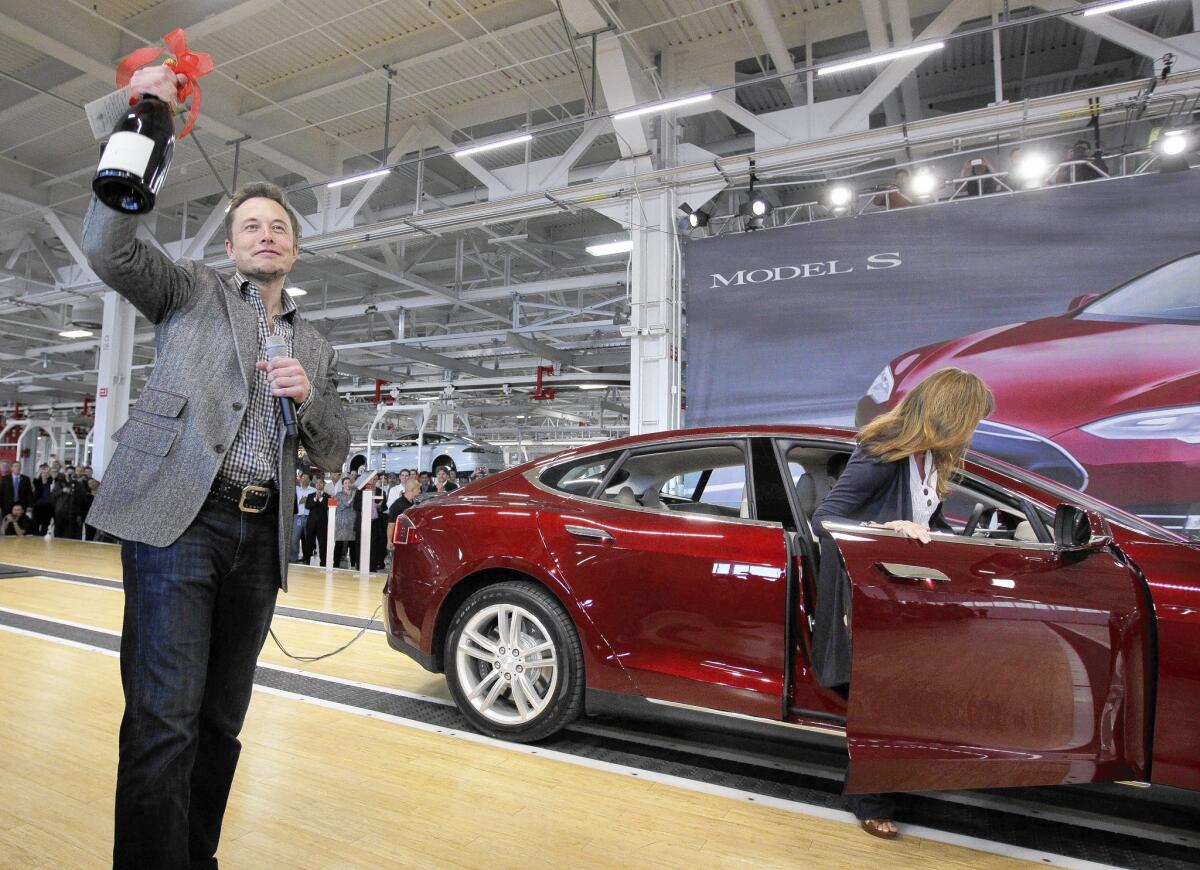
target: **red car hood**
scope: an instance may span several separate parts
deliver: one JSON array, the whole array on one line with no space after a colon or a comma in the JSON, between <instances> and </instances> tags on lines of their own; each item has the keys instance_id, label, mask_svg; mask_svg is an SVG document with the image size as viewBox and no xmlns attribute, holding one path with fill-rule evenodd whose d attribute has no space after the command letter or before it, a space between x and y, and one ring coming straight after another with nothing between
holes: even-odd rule
<instances>
[{"instance_id":1,"label":"red car hood","mask_svg":"<svg viewBox=\"0 0 1200 870\"><path fill-rule=\"evenodd\" d=\"M1135 411L1197 403L1200 398L1200 328L1185 324L1116 322L1063 315L995 328L924 348L898 358L893 366L901 392L906 390L926 375L949 364L977 373L992 389L998 406L991 418L1049 437L1093 421Z\"/></svg>"}]
</instances>

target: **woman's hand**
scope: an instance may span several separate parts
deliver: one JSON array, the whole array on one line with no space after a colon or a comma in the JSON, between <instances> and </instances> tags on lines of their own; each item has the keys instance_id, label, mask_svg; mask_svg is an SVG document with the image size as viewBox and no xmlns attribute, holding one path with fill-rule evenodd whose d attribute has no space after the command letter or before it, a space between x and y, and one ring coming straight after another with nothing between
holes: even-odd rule
<instances>
[{"instance_id":1,"label":"woman's hand","mask_svg":"<svg viewBox=\"0 0 1200 870\"><path fill-rule=\"evenodd\" d=\"M917 540L923 544L931 543L930 528L911 521L898 520L884 523L871 523L871 527L884 528L899 532L905 537Z\"/></svg>"}]
</instances>

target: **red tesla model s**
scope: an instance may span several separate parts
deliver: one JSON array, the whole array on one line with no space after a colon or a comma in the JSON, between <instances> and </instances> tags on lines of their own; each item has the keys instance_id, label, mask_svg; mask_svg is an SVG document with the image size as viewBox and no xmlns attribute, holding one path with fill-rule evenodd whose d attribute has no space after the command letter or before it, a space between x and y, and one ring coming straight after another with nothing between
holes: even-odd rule
<instances>
[{"instance_id":1,"label":"red tesla model s","mask_svg":"<svg viewBox=\"0 0 1200 870\"><path fill-rule=\"evenodd\" d=\"M1073 299L1066 314L1003 326L909 351L886 365L857 406L856 424L860 426L897 403L916 383L940 368L956 366L980 375L994 392L997 410L980 426L972 447L1053 479L1191 537L1200 537L1200 256L1191 254L1153 269L1103 295L1090 294Z\"/></svg>"},{"instance_id":2,"label":"red tesla model s","mask_svg":"<svg viewBox=\"0 0 1200 870\"><path fill-rule=\"evenodd\" d=\"M396 525L393 569L384 593L388 642L432 671L444 672L458 708L488 735L520 741L543 739L584 712L680 717L731 727L846 739L853 760L852 791L888 791L1131 780L1200 790L1200 548L1151 523L1004 463L973 454L955 480L944 511L959 530L923 545L885 529L827 523L852 583L852 699L815 683L810 655L817 560L839 555L818 550L808 520L854 442L849 430L806 427L746 427L661 433L604 443L529 463L408 509Z\"/></svg>"}]
</instances>

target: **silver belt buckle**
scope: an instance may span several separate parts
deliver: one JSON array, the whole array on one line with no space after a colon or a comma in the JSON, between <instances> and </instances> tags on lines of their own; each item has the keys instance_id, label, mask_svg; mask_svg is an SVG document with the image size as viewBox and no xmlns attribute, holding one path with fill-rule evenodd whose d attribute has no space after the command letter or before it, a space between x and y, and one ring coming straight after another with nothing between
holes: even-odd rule
<instances>
[{"instance_id":1,"label":"silver belt buckle","mask_svg":"<svg viewBox=\"0 0 1200 870\"><path fill-rule=\"evenodd\" d=\"M248 485L243 488L238 504L240 510L247 513L258 514L264 513L269 503L271 491L268 487L257 485ZM261 498L261 503L251 503L256 502Z\"/></svg>"}]
</instances>

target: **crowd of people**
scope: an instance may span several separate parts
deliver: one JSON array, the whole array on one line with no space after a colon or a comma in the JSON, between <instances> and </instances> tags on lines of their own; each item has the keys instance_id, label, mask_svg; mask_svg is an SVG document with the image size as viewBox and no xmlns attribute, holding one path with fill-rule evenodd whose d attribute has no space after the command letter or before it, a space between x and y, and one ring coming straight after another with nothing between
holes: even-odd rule
<instances>
[{"instance_id":1,"label":"crowd of people","mask_svg":"<svg viewBox=\"0 0 1200 870\"><path fill-rule=\"evenodd\" d=\"M364 507L363 491L357 486L362 470L352 470L329 485L323 474L299 473L295 484L296 488L292 561L309 565L315 555L319 564L325 564L328 541L328 511L332 505L335 510L333 551L332 558L334 567L358 568L361 549L359 542ZM402 469L394 473L382 473L377 476L368 506L370 512L370 571L384 570L391 547L392 531L397 517L424 494L446 493L458 488L457 475L445 467L440 467L435 474L415 469ZM472 480L485 475L480 469L471 475Z\"/></svg>"},{"instance_id":2,"label":"crowd of people","mask_svg":"<svg viewBox=\"0 0 1200 870\"><path fill-rule=\"evenodd\" d=\"M0 535L17 536L35 535L112 542L108 536L87 524L87 515L102 482L93 475L91 466L52 461L40 464L33 478L23 473L20 461L0 461ZM308 565L315 554L319 564L324 564L328 533L328 509L336 499L337 508L333 557L335 566L358 568L360 548L357 543L362 524L363 495L356 485L362 472L354 470L337 480L335 495L327 491L324 474L298 473L291 561ZM408 469L378 475L371 501L371 571L383 570L391 544L391 529L397 517L423 494L451 492L458 487L457 476L442 466L435 474ZM470 479L484 476L479 470Z\"/></svg>"},{"instance_id":3,"label":"crowd of people","mask_svg":"<svg viewBox=\"0 0 1200 870\"><path fill-rule=\"evenodd\" d=\"M62 463L53 457L50 462L41 463L32 479L23 473L21 461L0 461L0 534L7 536L31 535L106 541L110 539L87 523L88 514L102 482L93 476L91 466Z\"/></svg>"}]
</instances>

